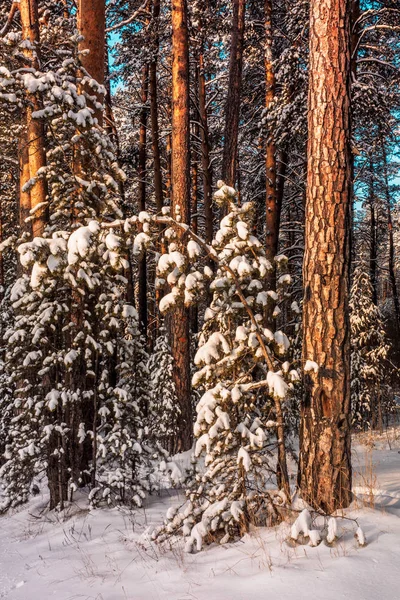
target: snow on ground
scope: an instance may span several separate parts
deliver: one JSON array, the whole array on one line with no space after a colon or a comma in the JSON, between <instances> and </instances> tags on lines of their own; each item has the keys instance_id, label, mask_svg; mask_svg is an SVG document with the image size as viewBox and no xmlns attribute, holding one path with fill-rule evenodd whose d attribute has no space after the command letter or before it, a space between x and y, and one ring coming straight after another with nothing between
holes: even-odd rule
<instances>
[{"instance_id":1,"label":"snow on ground","mask_svg":"<svg viewBox=\"0 0 400 600\"><path fill-rule=\"evenodd\" d=\"M370 436L356 437L353 454L356 500L346 515L357 518L367 537L367 547L359 547L354 537L356 526L351 520L339 520L340 539L330 548L324 542L315 548L305 545L291 546L286 542L291 527L285 523L276 528L258 530L247 535L243 540L223 546L208 547L197 555L184 554L182 543L178 543L172 551L166 551L146 541L145 532L160 522L168 507L178 500L176 491L161 498L152 498L146 509L130 513L118 509L89 511L77 501L67 518L43 512L47 497L37 496L30 504L12 515L0 517L0 597L12 600L175 600L273 600L320 598L327 600L394 600L399 597L400 565L399 557L400 525L400 432L393 432L387 435L375 436L373 449Z\"/></svg>"}]
</instances>

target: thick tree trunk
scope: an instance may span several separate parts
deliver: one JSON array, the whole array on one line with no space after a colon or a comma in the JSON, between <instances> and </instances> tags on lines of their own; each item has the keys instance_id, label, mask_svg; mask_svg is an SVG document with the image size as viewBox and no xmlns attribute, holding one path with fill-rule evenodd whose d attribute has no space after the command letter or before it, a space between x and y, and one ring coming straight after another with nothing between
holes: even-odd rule
<instances>
[{"instance_id":1,"label":"thick tree trunk","mask_svg":"<svg viewBox=\"0 0 400 600\"><path fill-rule=\"evenodd\" d=\"M138 156L138 207L139 211L146 211L146 180L147 142L147 131L148 109L147 105L148 95L149 71L149 67L147 63L143 68L142 74L141 101L142 106L140 114L139 139ZM145 253L139 258L138 283L139 287L138 300L138 305L139 321L142 333L146 338L147 334L148 317L147 302L147 261Z\"/></svg>"},{"instance_id":2,"label":"thick tree trunk","mask_svg":"<svg viewBox=\"0 0 400 600\"><path fill-rule=\"evenodd\" d=\"M29 179L36 178L39 170L46 166L45 135L43 120L32 118L33 112L40 110L42 106L34 94L28 94L28 106L26 112L26 135L29 171ZM21 0L20 5L22 32L23 39L29 41L31 46L24 51L28 66L37 70L40 70L40 39L37 0ZM35 210L32 225L33 237L42 236L47 219L46 203L47 199L47 183L44 178L38 177L29 192L30 202L30 210ZM27 198L21 197L22 203L26 202ZM26 144L24 139L22 145Z\"/></svg>"},{"instance_id":3,"label":"thick tree trunk","mask_svg":"<svg viewBox=\"0 0 400 600\"><path fill-rule=\"evenodd\" d=\"M307 183L304 273L303 360L317 363L319 371L309 370L305 373L305 393L301 410L299 485L303 498L314 507L329 513L339 508L348 506L351 500L350 372L348 300L349 291L351 171L350 136L350 0L312 0L310 10L310 54L308 168Z\"/></svg>"},{"instance_id":4,"label":"thick tree trunk","mask_svg":"<svg viewBox=\"0 0 400 600\"><path fill-rule=\"evenodd\" d=\"M238 145L238 139L242 77L243 48L245 21L245 8L246 4L245 0L233 0L233 17L231 37L229 72L228 93L225 108L225 117L224 142L222 168L222 180L230 186L235 186L236 182Z\"/></svg>"},{"instance_id":5,"label":"thick tree trunk","mask_svg":"<svg viewBox=\"0 0 400 600\"><path fill-rule=\"evenodd\" d=\"M190 224L190 144L189 93L189 56L186 0L172 0L172 161L172 213L174 217L180 218L183 223ZM186 450L190 448L192 443L192 420L190 374L189 312L184 306L175 308L170 319L171 348L174 361L173 377L181 410L181 415L178 445L177 449ZM183 236L180 231L178 235Z\"/></svg>"},{"instance_id":6,"label":"thick tree trunk","mask_svg":"<svg viewBox=\"0 0 400 600\"><path fill-rule=\"evenodd\" d=\"M80 55L80 59L83 67L94 80L103 86L105 78L105 41L106 37L105 28L105 0L78 0L77 24L79 33L85 38L79 44L79 51L89 50L89 53ZM84 90L89 96L93 97L93 102L90 103L100 126L103 122L103 116L101 106L103 103L103 94L88 85L84 85Z\"/></svg>"}]
</instances>

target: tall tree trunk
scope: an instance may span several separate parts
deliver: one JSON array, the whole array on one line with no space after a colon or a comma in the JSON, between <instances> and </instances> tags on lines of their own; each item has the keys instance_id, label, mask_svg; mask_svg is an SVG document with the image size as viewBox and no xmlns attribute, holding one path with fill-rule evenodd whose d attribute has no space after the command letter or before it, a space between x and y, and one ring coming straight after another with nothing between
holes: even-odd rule
<instances>
[{"instance_id":1,"label":"tall tree trunk","mask_svg":"<svg viewBox=\"0 0 400 600\"><path fill-rule=\"evenodd\" d=\"M161 212L163 205L163 195L162 182L161 161L159 139L158 106L157 81L157 70L159 47L159 28L160 0L153 0L153 11L152 15L153 31L153 54L149 69L149 85L150 107L151 128L152 140L153 165L154 173L154 182L155 196L157 212Z\"/></svg>"},{"instance_id":2,"label":"tall tree trunk","mask_svg":"<svg viewBox=\"0 0 400 600\"><path fill-rule=\"evenodd\" d=\"M146 180L147 142L147 127L148 109L147 105L148 95L149 73L149 66L147 63L143 68L142 74L141 93L141 101L142 107L140 113L139 140L138 155L138 205L139 211L146 211ZM138 285L139 283L138 304L139 322L143 336L147 336L148 315L147 304L147 263L146 254L144 253L139 260Z\"/></svg>"},{"instance_id":3,"label":"tall tree trunk","mask_svg":"<svg viewBox=\"0 0 400 600\"><path fill-rule=\"evenodd\" d=\"M159 28L160 6L160 0L153 0L152 15L152 58L149 68L149 86L150 108L151 136L153 163L154 188L156 207L157 212L161 213L164 203L161 160L159 127L157 74L159 49ZM160 327L160 322L158 308L163 292L161 288L156 288L154 308L155 322L154 335ZM160 226L160 234L164 228Z\"/></svg>"},{"instance_id":4,"label":"tall tree trunk","mask_svg":"<svg viewBox=\"0 0 400 600\"><path fill-rule=\"evenodd\" d=\"M199 154L198 150L199 130L198 114L195 111L194 120L191 125L192 129L192 141L191 164L191 205L190 209L191 225L192 230L197 234L198 230L198 191L199 169ZM195 106L198 106L198 89L195 89L194 96L195 94ZM198 68L196 64L195 82L198 82Z\"/></svg>"},{"instance_id":5,"label":"tall tree trunk","mask_svg":"<svg viewBox=\"0 0 400 600\"><path fill-rule=\"evenodd\" d=\"M118 163L120 164L121 160L121 154L119 136L116 125L113 110L113 106L109 73L109 57L108 46L106 46L106 68L105 85L106 89L105 108L105 123L104 127L115 146ZM125 270L125 276L127 280L126 295L127 302L133 305L134 303L134 285L133 278L132 259L129 251L126 257L128 264L127 268ZM127 211L124 182L120 180L118 184L120 196L120 207L125 218Z\"/></svg>"},{"instance_id":6,"label":"tall tree trunk","mask_svg":"<svg viewBox=\"0 0 400 600\"><path fill-rule=\"evenodd\" d=\"M395 250L393 226L389 182L387 158L386 150L383 139L381 142L382 149L384 182L385 197L388 223L389 247L389 259L388 263L390 283L394 307L396 326L398 334L400 334L400 304L397 286L395 270Z\"/></svg>"},{"instance_id":7,"label":"tall tree trunk","mask_svg":"<svg viewBox=\"0 0 400 600\"><path fill-rule=\"evenodd\" d=\"M238 139L242 77L243 48L245 21L245 8L246 4L245 0L233 0L233 16L231 38L228 91L225 109L225 117L224 140L222 167L222 178L229 186L236 186L238 143Z\"/></svg>"},{"instance_id":8,"label":"tall tree trunk","mask_svg":"<svg viewBox=\"0 0 400 600\"><path fill-rule=\"evenodd\" d=\"M183 223L190 224L190 159L189 74L189 55L186 0L172 0L172 176L172 213L175 219L178 215ZM184 306L175 308L170 319L171 348L174 361L173 376L181 412L178 446L179 450L186 450L190 448L192 443L192 420L190 374L189 312ZM177 236L183 237L180 231Z\"/></svg>"},{"instance_id":9,"label":"tall tree trunk","mask_svg":"<svg viewBox=\"0 0 400 600\"><path fill-rule=\"evenodd\" d=\"M24 187L28 182L30 178L27 132L23 131L20 136L19 143L19 219L20 233L31 231L31 225L25 221L29 217L31 205L30 195L29 191L24 191Z\"/></svg>"},{"instance_id":10,"label":"tall tree trunk","mask_svg":"<svg viewBox=\"0 0 400 600\"><path fill-rule=\"evenodd\" d=\"M351 500L350 372L350 363L348 301L349 293L351 170L350 137L350 0L311 0L310 13L310 43L308 141L308 158L304 274L303 361L308 367L314 366L306 361L313 361L319 366L317 371L307 369L305 376L305 391L301 411L299 484L303 498L314 507L330 513L339 508L348 506Z\"/></svg>"},{"instance_id":11,"label":"tall tree trunk","mask_svg":"<svg viewBox=\"0 0 400 600\"><path fill-rule=\"evenodd\" d=\"M369 263L370 277L372 289L372 300L375 305L377 305L377 233L376 216L374 202L375 195L374 190L374 182L373 165L371 161L370 167L369 190L370 222L370 242Z\"/></svg>"},{"instance_id":12,"label":"tall tree trunk","mask_svg":"<svg viewBox=\"0 0 400 600\"><path fill-rule=\"evenodd\" d=\"M96 435L95 421L97 417L95 403L93 398L88 398L69 406L66 417L70 430L68 442L68 467L72 481L85 485L94 484L97 475L94 454L97 444L87 436L83 442L78 438L79 425L83 422L87 431L92 431ZM80 55L83 70L87 72L91 78L101 85L105 84L106 51L105 38L105 0L77 0L77 25L79 33L83 38L79 43L78 48L80 52L89 51ZM103 126L103 91L85 81L80 87L80 92L86 94L88 105L93 111L99 125ZM93 389L97 384L97 375L88 382L86 363L82 360L77 362L71 374L71 387L84 389L89 387ZM73 165L75 173L90 177L90 157L86 148L79 147ZM75 292L72 298L74 309L72 317L74 328L74 333L82 329L84 318L82 298ZM71 219L76 219L77 214L74 210ZM111 371L115 366L111 365Z\"/></svg>"},{"instance_id":13,"label":"tall tree trunk","mask_svg":"<svg viewBox=\"0 0 400 600\"><path fill-rule=\"evenodd\" d=\"M266 256L274 267L274 258L278 249L280 214L281 209L278 198L277 189L276 148L273 139L270 134L266 142L265 164L266 166ZM269 110L274 98L275 90L275 75L273 65L272 45L273 41L272 30L272 0L266 0L265 5L265 60L266 110ZM276 270L275 266L268 276L268 282L271 290L276 288Z\"/></svg>"},{"instance_id":14,"label":"tall tree trunk","mask_svg":"<svg viewBox=\"0 0 400 600\"><path fill-rule=\"evenodd\" d=\"M357 76L357 63L358 51L360 36L360 27L358 21L360 17L361 13L360 8L360 0L351 0L351 70L353 81L355 81Z\"/></svg>"},{"instance_id":15,"label":"tall tree trunk","mask_svg":"<svg viewBox=\"0 0 400 600\"><path fill-rule=\"evenodd\" d=\"M33 237L42 236L47 219L47 182L43 177L36 178L39 170L46 166L45 137L44 125L42 120L32 117L33 112L41 110L41 105L35 94L28 94L28 106L26 112L26 135L29 171L29 179L36 179L29 192L30 202L30 210L35 210L32 225ZM21 0L20 9L23 40L29 41L30 45L24 52L28 66L36 70L40 70L40 34L39 29L38 6L36 0ZM21 199L23 203L28 199L24 195ZM26 140L22 140L23 147Z\"/></svg>"},{"instance_id":16,"label":"tall tree trunk","mask_svg":"<svg viewBox=\"0 0 400 600\"><path fill-rule=\"evenodd\" d=\"M191 228L194 233L198 234L198 192L199 170L199 155L198 150L199 128L198 115L195 113L195 119L192 125L193 140L192 145L193 151L192 149L191 179L191 206L190 210L191 216ZM191 333L196 334L198 333L198 310L197 306L192 306L190 309L190 329ZM198 68L196 65L196 74L195 81L198 81ZM195 105L198 106L198 96L195 100Z\"/></svg>"},{"instance_id":17,"label":"tall tree trunk","mask_svg":"<svg viewBox=\"0 0 400 600\"><path fill-rule=\"evenodd\" d=\"M203 182L203 195L205 226L205 240L210 244L213 238L213 220L212 197L212 176L210 162L210 151L206 94L206 85L204 65L204 55L203 48L201 48L199 56L198 84L199 90L199 115L200 119L201 151L202 176Z\"/></svg>"},{"instance_id":18,"label":"tall tree trunk","mask_svg":"<svg viewBox=\"0 0 400 600\"><path fill-rule=\"evenodd\" d=\"M105 121L104 128L107 133L115 146L118 160L120 159L120 149L119 138L116 126L114 117L112 104L111 83L110 79L109 56L108 44L106 49L105 76L105 87L106 91L105 98Z\"/></svg>"},{"instance_id":19,"label":"tall tree trunk","mask_svg":"<svg viewBox=\"0 0 400 600\"><path fill-rule=\"evenodd\" d=\"M105 0L78 0L78 11L77 15L78 19L78 32L85 38L78 44L79 51L89 50L89 53L80 55L80 59L83 67L94 80L103 86L105 78L105 41L106 37L105 28ZM103 105L103 94L99 91L86 84L83 90L94 99L90 104L98 121L99 125L103 125L103 113L100 105Z\"/></svg>"}]
</instances>

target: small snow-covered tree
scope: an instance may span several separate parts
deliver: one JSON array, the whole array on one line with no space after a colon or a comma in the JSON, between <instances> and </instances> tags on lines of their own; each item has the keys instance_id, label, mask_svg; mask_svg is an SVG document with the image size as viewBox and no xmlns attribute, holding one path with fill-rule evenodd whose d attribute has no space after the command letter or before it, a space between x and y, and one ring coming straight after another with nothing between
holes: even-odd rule
<instances>
[{"instance_id":1,"label":"small snow-covered tree","mask_svg":"<svg viewBox=\"0 0 400 600\"><path fill-rule=\"evenodd\" d=\"M266 275L272 266L265 256L263 245L253 234L254 205L248 202L239 208L235 202L236 191L221 183L215 199L229 211L222 221L211 247L192 239L188 243L188 252L198 254L202 248L217 264L216 272L207 275L211 278L212 302L206 311L195 363L198 369L193 378L193 386L201 388L203 393L197 407L197 419L194 427L196 468L186 491L187 503L176 511L169 511L166 522L154 535L161 541L173 533L182 533L187 539L187 550L200 549L204 540L218 539L223 542L248 528L250 522L266 522L268 510L277 511L266 489L266 479L275 473L284 493L280 497L280 502L284 501L288 488L282 405L289 392L290 380L298 380L298 375L285 360L290 345L283 331L272 331L266 327L267 315L279 316L278 294L266 288ZM186 261L175 255L173 250L160 258L159 271L172 285L172 292L163 300L168 308L181 298L188 286L191 293L196 286L192 274L183 272ZM276 258L279 273L278 282L281 289L291 282L283 272L286 259L281 256ZM279 466L275 469L276 452Z\"/></svg>"},{"instance_id":2,"label":"small snow-covered tree","mask_svg":"<svg viewBox=\"0 0 400 600\"><path fill-rule=\"evenodd\" d=\"M126 279L122 275L126 260L122 239L93 220L71 233L57 231L49 238L36 238L19 246L22 264L28 270L14 285L11 296L14 319L4 336L7 341L6 363L14 366L8 372L14 391L12 406L14 410L2 473L6 486L6 506L12 506L27 499L32 478L43 469L47 472L52 508L69 499L77 487L88 484L92 488L91 499L95 504L102 500L140 504L144 493L148 452L145 447L146 428L145 423L149 410L147 358L139 333L136 310L125 301Z\"/></svg>"},{"instance_id":3,"label":"small snow-covered tree","mask_svg":"<svg viewBox=\"0 0 400 600\"><path fill-rule=\"evenodd\" d=\"M107 499L108 505L121 503L141 506L144 499L151 488L150 480L152 451L150 444L150 429L152 417L151 398L149 390L150 383L148 367L148 357L139 327L137 310L125 304L123 308L124 327L117 345L116 386L113 390L109 388L107 395L103 394L104 400L98 411L99 417L96 445L96 462L95 487L91 490L90 497L92 504L96 505ZM109 373L103 371L104 392L109 384Z\"/></svg>"},{"instance_id":4,"label":"small snow-covered tree","mask_svg":"<svg viewBox=\"0 0 400 600\"><path fill-rule=\"evenodd\" d=\"M353 424L358 428L365 428L374 427L381 420L387 395L388 367L387 359L390 348L386 339L382 316L379 309L373 302L373 292L369 274L364 265L358 265L355 270L351 289L350 306L351 340L351 393L353 417Z\"/></svg>"},{"instance_id":5,"label":"small snow-covered tree","mask_svg":"<svg viewBox=\"0 0 400 600\"><path fill-rule=\"evenodd\" d=\"M151 399L153 423L151 425L153 439L157 443L165 450L172 455L176 449L177 425L179 419L180 411L173 380L173 361L165 329L161 328L152 353L149 358L148 365L148 370L150 375L151 389Z\"/></svg>"}]
</instances>

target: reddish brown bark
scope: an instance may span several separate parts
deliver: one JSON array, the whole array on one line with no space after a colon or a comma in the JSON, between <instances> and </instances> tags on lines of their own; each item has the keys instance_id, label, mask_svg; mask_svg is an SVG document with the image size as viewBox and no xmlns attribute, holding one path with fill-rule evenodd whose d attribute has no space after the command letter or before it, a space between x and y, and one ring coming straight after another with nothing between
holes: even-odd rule
<instances>
[{"instance_id":1,"label":"reddish brown bark","mask_svg":"<svg viewBox=\"0 0 400 600\"><path fill-rule=\"evenodd\" d=\"M149 67L147 63L143 68L142 73L141 96L141 101L142 107L140 113L139 140L138 153L138 207L139 211L146 211L146 178L147 174L146 170L147 152L147 126L148 110L147 106L149 77ZM147 333L148 318L147 301L147 265L146 254L144 253L139 260L138 285L139 285L138 298L138 307L139 321L142 332L146 337Z\"/></svg>"},{"instance_id":2,"label":"reddish brown bark","mask_svg":"<svg viewBox=\"0 0 400 600\"><path fill-rule=\"evenodd\" d=\"M243 48L245 21L245 8L246 4L245 0L233 0L233 16L231 38L228 91L225 112L224 142L222 168L222 178L228 185L235 186L236 182L237 163L238 153L238 139L242 77Z\"/></svg>"},{"instance_id":3,"label":"reddish brown bark","mask_svg":"<svg viewBox=\"0 0 400 600\"><path fill-rule=\"evenodd\" d=\"M268 281L270 289L276 289L276 272L274 259L278 252L279 232L281 208L281 204L277 188L277 173L276 148L274 140L271 133L266 141L265 157L266 173L266 256L273 266L273 268L268 275ZM272 42L273 44L272 25L272 0L266 0L265 5L265 73L266 95L265 107L268 112L273 101L275 93L275 75L273 65Z\"/></svg>"},{"instance_id":4,"label":"reddish brown bark","mask_svg":"<svg viewBox=\"0 0 400 600\"><path fill-rule=\"evenodd\" d=\"M28 182L30 178L29 167L29 161L27 137L26 131L21 133L19 141L19 224L21 233L31 231L31 227L29 223L26 223L26 220L29 216L31 205L30 195L29 191L24 191L24 187Z\"/></svg>"},{"instance_id":5,"label":"reddish brown bark","mask_svg":"<svg viewBox=\"0 0 400 600\"><path fill-rule=\"evenodd\" d=\"M150 107L152 145L154 178L154 187L157 212L161 212L163 205L162 175L161 166L161 160L159 142L158 108L157 81L157 70L159 47L159 28L160 0L153 0L153 11L152 15L153 25L153 58L149 68L149 85Z\"/></svg>"},{"instance_id":6,"label":"reddish brown bark","mask_svg":"<svg viewBox=\"0 0 400 600\"><path fill-rule=\"evenodd\" d=\"M172 166L172 211L174 216L180 218L183 223L190 224L190 168L189 73L189 56L186 0L172 0ZM176 307L173 312L170 319L171 349L174 360L173 376L181 412L179 439L177 443L177 449L186 450L190 448L192 443L192 420L190 374L189 313L185 307ZM182 231L177 234L182 238Z\"/></svg>"},{"instance_id":7,"label":"reddish brown bark","mask_svg":"<svg viewBox=\"0 0 400 600\"><path fill-rule=\"evenodd\" d=\"M350 0L312 0L310 8L310 66L308 131L309 129L304 271L303 361L315 361L319 367L317 374L312 370L305 373L305 393L301 409L299 484L303 498L314 507L330 513L339 508L348 506L351 500L350 371L348 302L349 290L351 167L350 138Z\"/></svg>"},{"instance_id":8,"label":"reddish brown bark","mask_svg":"<svg viewBox=\"0 0 400 600\"><path fill-rule=\"evenodd\" d=\"M80 55L80 59L83 67L92 78L102 85L104 84L105 76L105 0L78 0L78 31L84 38L79 44L79 52L89 50L89 52ZM96 103L103 104L103 95L98 91L87 84L84 88L86 93L94 98L94 102L91 104L99 124L102 125L103 119L102 110Z\"/></svg>"},{"instance_id":9,"label":"reddish brown bark","mask_svg":"<svg viewBox=\"0 0 400 600\"><path fill-rule=\"evenodd\" d=\"M37 178L29 193L30 201L30 210L35 210L32 225L33 236L42 236L47 219L46 203L47 199L47 184L45 179L37 176L39 170L46 166L45 139L45 133L43 121L32 117L33 113L41 109L41 103L34 94L28 94L28 105L26 111L26 135L29 171L29 179ZM37 0L20 0L20 10L23 39L29 41L31 46L24 51L28 66L38 70L40 66L40 38ZM21 198L22 204L28 201L26 196Z\"/></svg>"}]
</instances>

